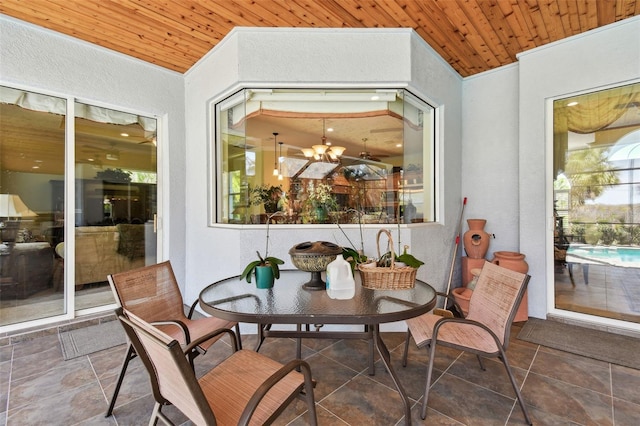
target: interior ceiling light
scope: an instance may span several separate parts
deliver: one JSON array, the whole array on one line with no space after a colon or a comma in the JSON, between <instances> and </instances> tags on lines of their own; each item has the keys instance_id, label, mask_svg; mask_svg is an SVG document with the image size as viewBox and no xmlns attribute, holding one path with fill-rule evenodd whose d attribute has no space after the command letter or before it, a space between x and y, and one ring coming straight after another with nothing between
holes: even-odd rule
<instances>
[{"instance_id":1,"label":"interior ceiling light","mask_svg":"<svg viewBox=\"0 0 640 426\"><path fill-rule=\"evenodd\" d=\"M306 158L312 158L317 161L330 162L339 162L339 159L347 148L340 146L332 146L330 142L328 142L325 133L325 119L323 119L323 129L321 141L321 144L313 145L312 148L303 148L302 151Z\"/></svg>"},{"instance_id":2,"label":"interior ceiling light","mask_svg":"<svg viewBox=\"0 0 640 426\"><path fill-rule=\"evenodd\" d=\"M282 153L282 148L283 142L281 141L277 144L279 144L279 148L278 167L278 180L282 181L283 180L282 169L282 160L283 162Z\"/></svg>"},{"instance_id":3,"label":"interior ceiling light","mask_svg":"<svg viewBox=\"0 0 640 426\"><path fill-rule=\"evenodd\" d=\"M275 135L274 136L274 165L273 176L278 176L279 174L278 164L277 159L277 135L280 133L275 132L271 134Z\"/></svg>"}]
</instances>

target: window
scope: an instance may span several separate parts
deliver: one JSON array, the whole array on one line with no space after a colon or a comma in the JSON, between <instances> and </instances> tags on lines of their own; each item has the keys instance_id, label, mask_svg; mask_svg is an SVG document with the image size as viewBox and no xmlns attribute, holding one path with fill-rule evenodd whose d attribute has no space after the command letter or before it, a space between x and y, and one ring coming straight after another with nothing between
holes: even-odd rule
<instances>
[{"instance_id":1,"label":"window","mask_svg":"<svg viewBox=\"0 0 640 426\"><path fill-rule=\"evenodd\" d=\"M244 89L211 105L211 120L215 125L214 174L215 205L213 222L245 224L265 222L307 224L330 223L416 223L433 221L435 216L434 141L435 109L408 91L395 89L322 90L302 89Z\"/></svg>"}]
</instances>

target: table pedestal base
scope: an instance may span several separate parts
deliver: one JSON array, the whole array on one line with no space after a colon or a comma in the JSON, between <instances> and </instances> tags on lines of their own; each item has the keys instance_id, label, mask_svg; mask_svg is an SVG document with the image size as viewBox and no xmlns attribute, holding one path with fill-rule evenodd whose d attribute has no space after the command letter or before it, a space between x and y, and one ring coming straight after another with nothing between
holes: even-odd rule
<instances>
[{"instance_id":1,"label":"table pedestal base","mask_svg":"<svg viewBox=\"0 0 640 426\"><path fill-rule=\"evenodd\" d=\"M311 280L301 286L307 290L313 291L322 290L326 290L326 283L322 280L320 271L312 271L311 274Z\"/></svg>"}]
</instances>

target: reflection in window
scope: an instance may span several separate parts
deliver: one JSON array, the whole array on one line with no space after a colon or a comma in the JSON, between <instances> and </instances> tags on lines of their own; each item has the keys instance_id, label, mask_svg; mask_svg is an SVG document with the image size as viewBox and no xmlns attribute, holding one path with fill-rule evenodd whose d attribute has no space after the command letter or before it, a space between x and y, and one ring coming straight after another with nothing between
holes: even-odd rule
<instances>
[{"instance_id":1,"label":"reflection in window","mask_svg":"<svg viewBox=\"0 0 640 426\"><path fill-rule=\"evenodd\" d=\"M216 179L214 188L217 195L215 221L219 223L265 223L269 215L276 215L278 223L314 224L319 223L414 223L434 221L434 108L422 101L406 90L375 90L245 89L213 105L210 113L216 129L215 149Z\"/></svg>"},{"instance_id":2,"label":"reflection in window","mask_svg":"<svg viewBox=\"0 0 640 426\"><path fill-rule=\"evenodd\" d=\"M626 284L637 280L637 275L625 275L640 268L640 83L636 83L554 101L553 107L554 115L554 188L556 287L556 307L589 314L640 322L640 295L633 296Z\"/></svg>"}]
</instances>

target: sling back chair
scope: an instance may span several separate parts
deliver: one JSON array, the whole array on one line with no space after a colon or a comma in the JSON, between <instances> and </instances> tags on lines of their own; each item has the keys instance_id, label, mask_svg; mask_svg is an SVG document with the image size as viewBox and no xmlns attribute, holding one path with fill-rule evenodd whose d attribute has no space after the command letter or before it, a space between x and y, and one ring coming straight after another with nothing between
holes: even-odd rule
<instances>
[{"instance_id":1,"label":"sling back chair","mask_svg":"<svg viewBox=\"0 0 640 426\"><path fill-rule=\"evenodd\" d=\"M482 370L485 370L481 357L497 357L503 362L527 423L532 424L523 399L514 377L506 355L511 325L524 294L530 277L524 274L509 270L489 262L485 262L470 300L468 315L464 318L447 318L429 313L406 321L408 329L403 356L403 366L406 366L409 340L412 335L419 349L425 346L431 347L421 414L421 418L425 419L435 356L436 346L440 345L476 354Z\"/></svg>"},{"instance_id":2,"label":"sling back chair","mask_svg":"<svg viewBox=\"0 0 640 426\"><path fill-rule=\"evenodd\" d=\"M131 313L119 308L118 317L135 349L141 358L149 374L155 400L155 404L149 424L156 424L158 419L168 424L173 424L161 411L163 405L172 404L196 425L262 425L272 423L296 396L305 396L311 423L317 425L311 368L305 361L295 360L283 365L265 356L249 350L238 350L234 332L229 329L219 329L194 340L184 348L178 341ZM224 333L230 334L234 352L227 358L198 380L188 361L188 354L198 345L219 336ZM298 367L303 373L296 372Z\"/></svg>"},{"instance_id":3,"label":"sling back chair","mask_svg":"<svg viewBox=\"0 0 640 426\"><path fill-rule=\"evenodd\" d=\"M238 324L213 317L205 317L197 319L191 319L198 301L197 299L191 306L187 316L185 315L183 300L173 271L169 260L161 263L111 275L107 277L118 305L155 326L182 344L187 344L216 329L236 327L239 341L240 337ZM119 377L105 417L109 417L112 413L129 363L136 355L136 351L130 343L125 355ZM187 354L193 369L193 359L200 354L204 354L209 347L222 336L218 335L207 340L202 341Z\"/></svg>"}]
</instances>

